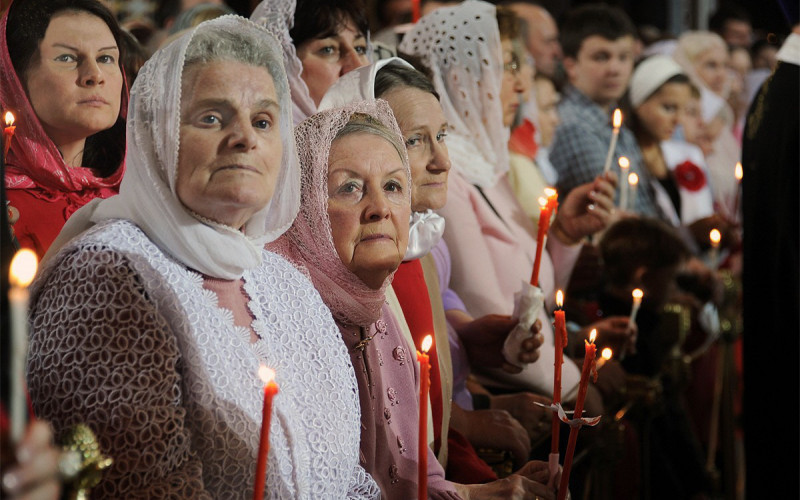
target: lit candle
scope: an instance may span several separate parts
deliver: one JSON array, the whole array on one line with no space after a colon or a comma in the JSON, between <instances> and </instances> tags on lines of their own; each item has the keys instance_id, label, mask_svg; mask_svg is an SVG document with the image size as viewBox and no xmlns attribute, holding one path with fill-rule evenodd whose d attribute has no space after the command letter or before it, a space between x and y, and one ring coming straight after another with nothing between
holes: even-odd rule
<instances>
[{"instance_id":1,"label":"lit candle","mask_svg":"<svg viewBox=\"0 0 800 500\"><path fill-rule=\"evenodd\" d=\"M551 215L550 207L551 205L546 198L540 197L538 201L540 205L540 214L538 222L537 243L534 264L530 280L530 284L533 286L538 286L538 280L542 254L545 243L545 240L549 226Z\"/></svg>"},{"instance_id":2,"label":"lit candle","mask_svg":"<svg viewBox=\"0 0 800 500\"><path fill-rule=\"evenodd\" d=\"M412 0L412 22L416 23L420 18L421 12L420 4L420 0Z\"/></svg>"},{"instance_id":3,"label":"lit candle","mask_svg":"<svg viewBox=\"0 0 800 500\"><path fill-rule=\"evenodd\" d=\"M544 190L545 195L547 199L547 207L549 211L551 218L553 214L557 211L558 203L558 194L556 190L550 187L546 187Z\"/></svg>"},{"instance_id":4,"label":"lit candle","mask_svg":"<svg viewBox=\"0 0 800 500\"><path fill-rule=\"evenodd\" d=\"M640 308L643 297L643 290L637 288L632 291L632 297L633 299L631 311L629 318L629 327L635 323L638 312Z\"/></svg>"},{"instance_id":5,"label":"lit candle","mask_svg":"<svg viewBox=\"0 0 800 500\"><path fill-rule=\"evenodd\" d=\"M13 124L15 120L13 113L9 111L5 113L5 120L6 126L3 132L4 154L4 158L8 153L10 146L11 140L14 134L16 128Z\"/></svg>"},{"instance_id":6,"label":"lit candle","mask_svg":"<svg viewBox=\"0 0 800 500\"><path fill-rule=\"evenodd\" d=\"M418 455L418 496L419 500L427 500L427 461L428 457L427 424L428 392L430 380L429 367L430 369L428 352L432 346L433 340L432 335L428 335L423 339L421 347L422 352L417 351L417 356L420 366L420 386L419 409L419 432Z\"/></svg>"},{"instance_id":7,"label":"lit candle","mask_svg":"<svg viewBox=\"0 0 800 500\"><path fill-rule=\"evenodd\" d=\"M613 114L613 121L612 119L613 129L612 136L603 170L604 175L609 171L615 150L618 137L622 121L622 115L620 110L618 107Z\"/></svg>"},{"instance_id":8,"label":"lit candle","mask_svg":"<svg viewBox=\"0 0 800 500\"><path fill-rule=\"evenodd\" d=\"M721 232L715 228L710 231L709 236L711 247L709 254L709 265L712 269L716 269L718 266L718 259L719 247L721 240Z\"/></svg>"},{"instance_id":9,"label":"lit candle","mask_svg":"<svg viewBox=\"0 0 800 500\"><path fill-rule=\"evenodd\" d=\"M264 365L261 365L258 372L259 377L264 381L264 396L261 431L254 490L253 499L258 500L263 499L266 480L269 446L269 434L271 418L273 397L277 394L279 389L274 380L275 372Z\"/></svg>"},{"instance_id":10,"label":"lit candle","mask_svg":"<svg viewBox=\"0 0 800 500\"><path fill-rule=\"evenodd\" d=\"M743 168L741 162L737 162L735 168L734 174L737 182L736 191L732 216L735 221L738 217L739 206L741 193L741 182L743 178Z\"/></svg>"},{"instance_id":11,"label":"lit candle","mask_svg":"<svg viewBox=\"0 0 800 500\"><path fill-rule=\"evenodd\" d=\"M628 176L628 183L630 191L630 198L629 202L632 210L635 210L636 204L637 193L639 178L636 173L630 173Z\"/></svg>"},{"instance_id":12,"label":"lit candle","mask_svg":"<svg viewBox=\"0 0 800 500\"><path fill-rule=\"evenodd\" d=\"M568 340L566 327L565 312L563 309L564 295L562 291L558 290L556 296L556 303L558 308L555 312L554 330L555 344L554 378L553 395L553 404L559 404L561 400L562 378L563 350L566 345ZM554 412L552 417L551 448L549 460L551 478L554 478L558 471L559 454L560 426L561 423L557 413Z\"/></svg>"},{"instance_id":13,"label":"lit candle","mask_svg":"<svg viewBox=\"0 0 800 500\"><path fill-rule=\"evenodd\" d=\"M620 187L620 202L619 206L621 210L627 210L628 206L628 184L625 182L621 182ZM628 178L628 169L630 166L630 162L627 157L621 156L618 161L620 169L620 179L624 180Z\"/></svg>"},{"instance_id":14,"label":"lit candle","mask_svg":"<svg viewBox=\"0 0 800 500\"><path fill-rule=\"evenodd\" d=\"M580 419L582 415L585 399L588 388L589 378L593 371L595 381L597 374L593 369L595 365L596 345L594 344L597 334L596 329L593 329L590 334L589 340L585 342L585 356L574 413L574 419ZM565 500L568 490L569 478L580 425L576 425L571 427L558 494L558 500Z\"/></svg>"},{"instance_id":15,"label":"lit candle","mask_svg":"<svg viewBox=\"0 0 800 500\"><path fill-rule=\"evenodd\" d=\"M8 298L9 302L11 326L11 379L10 384L11 394L10 399L11 427L10 431L12 441L16 443L22 438L27 422L27 393L25 381L25 365L27 354L28 335L27 314L29 299L28 285L32 282L37 270L37 256L31 249L20 249L14 256L11 262L9 276L10 288Z\"/></svg>"},{"instance_id":16,"label":"lit candle","mask_svg":"<svg viewBox=\"0 0 800 500\"><path fill-rule=\"evenodd\" d=\"M605 347L601 352L601 358L597 361L596 368L598 370L603 367L605 363L612 358L613 352L611 348Z\"/></svg>"}]
</instances>

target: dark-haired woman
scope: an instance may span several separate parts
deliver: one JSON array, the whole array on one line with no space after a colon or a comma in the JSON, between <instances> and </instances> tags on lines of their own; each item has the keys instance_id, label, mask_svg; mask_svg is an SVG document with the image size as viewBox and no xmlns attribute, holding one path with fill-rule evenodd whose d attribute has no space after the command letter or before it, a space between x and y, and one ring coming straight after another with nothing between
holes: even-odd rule
<instances>
[{"instance_id":1,"label":"dark-haired woman","mask_svg":"<svg viewBox=\"0 0 800 500\"><path fill-rule=\"evenodd\" d=\"M10 204L19 210L20 216L13 229L22 246L32 248L42 257L69 217L79 208L94 198L106 198L116 193L124 171L125 137L124 111L127 107L127 90L124 84L120 50L121 31L113 15L101 4L93 0L15 0L0 23L0 108L15 115L16 132L10 142L6 163L5 181Z\"/></svg>"}]
</instances>

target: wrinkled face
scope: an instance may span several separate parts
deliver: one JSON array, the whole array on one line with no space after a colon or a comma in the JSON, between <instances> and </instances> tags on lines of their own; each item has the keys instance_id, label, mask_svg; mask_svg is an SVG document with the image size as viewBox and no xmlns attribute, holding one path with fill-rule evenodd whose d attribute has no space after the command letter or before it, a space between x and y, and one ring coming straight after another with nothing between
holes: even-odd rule
<instances>
[{"instance_id":1,"label":"wrinkled face","mask_svg":"<svg viewBox=\"0 0 800 500\"><path fill-rule=\"evenodd\" d=\"M628 35L612 41L595 34L585 39L581 45L576 58L566 57L564 63L570 82L591 100L602 106L607 106L620 99L626 90L633 70L634 58L634 38Z\"/></svg>"},{"instance_id":2,"label":"wrinkled face","mask_svg":"<svg viewBox=\"0 0 800 500\"><path fill-rule=\"evenodd\" d=\"M522 3L512 5L512 9L527 23L527 32L526 47L534 59L536 71L540 72L552 77L555 73L557 65L562 56L562 53L557 25L552 17L546 10L539 6Z\"/></svg>"},{"instance_id":3,"label":"wrinkled face","mask_svg":"<svg viewBox=\"0 0 800 500\"><path fill-rule=\"evenodd\" d=\"M560 118L557 107L560 97L553 84L550 80L536 79L534 83L538 111L539 127L542 145L546 147L552 143L553 136L556 128L560 122Z\"/></svg>"},{"instance_id":4,"label":"wrinkled face","mask_svg":"<svg viewBox=\"0 0 800 500\"><path fill-rule=\"evenodd\" d=\"M57 146L83 139L113 126L119 116L123 79L119 64L119 50L111 31L102 19L86 12L65 12L54 15L39 46L38 62L34 62L25 74L24 83L30 102L46 133Z\"/></svg>"},{"instance_id":5,"label":"wrinkled face","mask_svg":"<svg viewBox=\"0 0 800 500\"><path fill-rule=\"evenodd\" d=\"M729 56L727 50L721 47L713 47L698 55L694 62L694 68L701 80L714 92L720 94L724 91L728 76L727 68Z\"/></svg>"},{"instance_id":6,"label":"wrinkled face","mask_svg":"<svg viewBox=\"0 0 800 500\"><path fill-rule=\"evenodd\" d=\"M520 97L526 90L526 84L525 79L521 72L521 63L517 57L513 49L513 45L511 40L506 39L501 41L504 68L500 93L500 99L503 111L503 120L504 126L509 127L513 124L517 111L520 105Z\"/></svg>"},{"instance_id":7,"label":"wrinkled face","mask_svg":"<svg viewBox=\"0 0 800 500\"><path fill-rule=\"evenodd\" d=\"M353 21L348 21L345 25L341 26L335 34L305 41L297 47L297 54L303 65L302 77L309 89L310 94L317 107L328 89L343 75L362 66L369 64L367 56L367 44L365 34L358 32Z\"/></svg>"},{"instance_id":8,"label":"wrinkled face","mask_svg":"<svg viewBox=\"0 0 800 500\"><path fill-rule=\"evenodd\" d=\"M445 205L447 198L447 184L448 174L451 166L445 140L448 126L439 102L434 95L414 87L401 87L385 94L381 98L387 100L393 111L406 143L412 178L412 211L421 212L429 209L438 210Z\"/></svg>"},{"instance_id":9,"label":"wrinkled face","mask_svg":"<svg viewBox=\"0 0 800 500\"><path fill-rule=\"evenodd\" d=\"M283 149L279 125L280 107L272 77L267 69L232 61L217 61L190 67L184 71L182 86L180 145L176 185L177 196L185 206L200 216L240 229L255 213L265 207L271 198L280 172Z\"/></svg>"},{"instance_id":10,"label":"wrinkled face","mask_svg":"<svg viewBox=\"0 0 800 500\"><path fill-rule=\"evenodd\" d=\"M679 123L681 115L691 96L690 87L685 83L666 83L658 90L641 104L635 111L642 124L652 138L658 141L668 140L673 135L675 128Z\"/></svg>"},{"instance_id":11,"label":"wrinkled face","mask_svg":"<svg viewBox=\"0 0 800 500\"><path fill-rule=\"evenodd\" d=\"M334 141L329 154L327 186L328 190L328 212L334 245L342 263L372 289L379 289L386 279L401 263L407 247L411 207L407 191L408 179L403 163L394 147L385 138L367 133L357 133L344 136Z\"/></svg>"}]
</instances>

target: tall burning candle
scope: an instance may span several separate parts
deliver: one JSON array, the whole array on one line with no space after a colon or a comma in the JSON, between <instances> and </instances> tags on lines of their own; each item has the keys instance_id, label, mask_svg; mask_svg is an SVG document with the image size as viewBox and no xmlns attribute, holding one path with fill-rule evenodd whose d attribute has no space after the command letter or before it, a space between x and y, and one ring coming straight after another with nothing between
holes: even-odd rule
<instances>
[{"instance_id":1,"label":"tall burning candle","mask_svg":"<svg viewBox=\"0 0 800 500\"><path fill-rule=\"evenodd\" d=\"M10 431L12 441L16 443L22 438L27 422L27 393L25 381L25 366L27 354L28 336L27 314L29 299L29 292L27 288L34 278L37 268L37 256L31 249L20 249L14 256L11 262L9 275L10 287L8 298L9 302L11 326L11 380L10 385L11 393L10 400L11 426Z\"/></svg>"},{"instance_id":2,"label":"tall burning candle","mask_svg":"<svg viewBox=\"0 0 800 500\"><path fill-rule=\"evenodd\" d=\"M432 346L433 340L431 334L424 337L421 347L422 352L418 351L417 356L420 366L420 386L419 409L419 431L418 454L418 496L419 500L427 500L427 462L428 458L427 425L428 394L430 381L430 368L428 352Z\"/></svg>"},{"instance_id":3,"label":"tall burning candle","mask_svg":"<svg viewBox=\"0 0 800 500\"><path fill-rule=\"evenodd\" d=\"M632 210L635 210L639 178L636 173L630 173L628 176L628 184L630 192L630 198L629 203Z\"/></svg>"},{"instance_id":4,"label":"tall burning candle","mask_svg":"<svg viewBox=\"0 0 800 500\"><path fill-rule=\"evenodd\" d=\"M709 236L711 247L709 254L709 267L712 269L717 269L718 265L719 255L719 247L721 240L721 232L715 228L710 231Z\"/></svg>"},{"instance_id":5,"label":"tall burning candle","mask_svg":"<svg viewBox=\"0 0 800 500\"><path fill-rule=\"evenodd\" d=\"M558 405L561 401L563 353L568 340L565 317L565 312L563 309L564 295L562 291L558 290L556 296L556 301L558 308L555 312L554 330L555 344L554 378L553 395L553 403ZM561 423L557 413L554 412L552 417L551 430L551 448L549 458L549 465L551 482L558 473L559 463L560 427Z\"/></svg>"},{"instance_id":6,"label":"tall burning candle","mask_svg":"<svg viewBox=\"0 0 800 500\"><path fill-rule=\"evenodd\" d=\"M538 286L538 280L542 254L545 243L546 236L549 229L551 214L550 209L551 205L546 198L540 197L538 201L540 205L540 214L538 222L537 242L537 246L535 254L534 264L530 280L530 284L534 286Z\"/></svg>"},{"instance_id":7,"label":"tall burning candle","mask_svg":"<svg viewBox=\"0 0 800 500\"><path fill-rule=\"evenodd\" d=\"M275 372L262 364L259 369L258 374L264 383L264 397L262 415L262 422L259 449L256 470L256 474L253 497L254 500L263 500L266 479L269 448L269 434L271 418L273 397L278 393L279 389L274 380Z\"/></svg>"},{"instance_id":8,"label":"tall burning candle","mask_svg":"<svg viewBox=\"0 0 800 500\"><path fill-rule=\"evenodd\" d=\"M596 371L592 370L595 364L596 346L594 343L597 335L596 329L593 329L590 334L589 340L585 342L585 355L574 413L574 419L581 419L590 377L593 371L594 375L596 381ZM569 478L580 425L576 425L570 429L570 433L563 468L560 485L558 491L558 500L565 500L568 490Z\"/></svg>"},{"instance_id":9,"label":"tall burning candle","mask_svg":"<svg viewBox=\"0 0 800 500\"><path fill-rule=\"evenodd\" d=\"M743 178L743 168L741 162L737 162L735 168L734 174L737 182L736 187L736 192L733 209L732 217L735 221L738 217L739 206L741 193L741 182Z\"/></svg>"},{"instance_id":10,"label":"tall burning candle","mask_svg":"<svg viewBox=\"0 0 800 500\"><path fill-rule=\"evenodd\" d=\"M623 181L620 184L620 199L619 208L622 210L627 210L628 206L628 183L624 182L628 176L628 170L630 166L630 162L628 158L624 156L621 156L618 161L620 169L620 177Z\"/></svg>"},{"instance_id":11,"label":"tall burning candle","mask_svg":"<svg viewBox=\"0 0 800 500\"><path fill-rule=\"evenodd\" d=\"M16 128L13 124L15 120L13 113L9 111L5 115L5 120L6 126L4 129L3 133L4 153L4 157L7 156L10 146L12 138L14 134Z\"/></svg>"},{"instance_id":12,"label":"tall burning candle","mask_svg":"<svg viewBox=\"0 0 800 500\"><path fill-rule=\"evenodd\" d=\"M608 172L611 166L617 142L622 121L622 114L619 108L614 110L612 122L613 127L612 136L603 170L604 174Z\"/></svg>"},{"instance_id":13,"label":"tall burning candle","mask_svg":"<svg viewBox=\"0 0 800 500\"><path fill-rule=\"evenodd\" d=\"M642 289L637 288L632 291L632 305L631 312L629 318L629 326L635 323L637 315L641 305L642 300L644 295Z\"/></svg>"}]
</instances>

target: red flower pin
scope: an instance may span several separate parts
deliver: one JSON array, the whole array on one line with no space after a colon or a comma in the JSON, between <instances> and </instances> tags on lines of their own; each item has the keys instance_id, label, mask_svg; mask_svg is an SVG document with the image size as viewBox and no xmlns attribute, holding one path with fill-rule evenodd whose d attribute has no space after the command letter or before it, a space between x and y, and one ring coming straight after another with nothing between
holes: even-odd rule
<instances>
[{"instance_id":1,"label":"red flower pin","mask_svg":"<svg viewBox=\"0 0 800 500\"><path fill-rule=\"evenodd\" d=\"M702 169L690 161L686 161L675 168L674 173L677 183L682 187L690 191L697 191L703 188L706 184L706 177Z\"/></svg>"}]
</instances>

